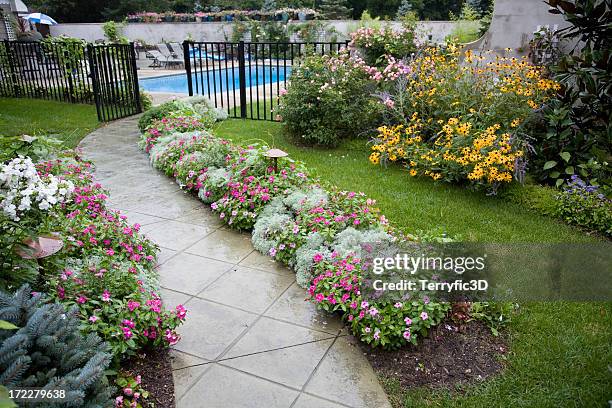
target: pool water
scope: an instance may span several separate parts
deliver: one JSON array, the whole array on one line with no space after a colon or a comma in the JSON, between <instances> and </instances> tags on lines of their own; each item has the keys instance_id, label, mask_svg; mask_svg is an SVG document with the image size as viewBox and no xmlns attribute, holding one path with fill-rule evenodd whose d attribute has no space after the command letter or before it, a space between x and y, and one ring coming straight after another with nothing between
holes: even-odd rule
<instances>
[{"instance_id":1,"label":"pool water","mask_svg":"<svg viewBox=\"0 0 612 408\"><path fill-rule=\"evenodd\" d=\"M205 72L192 73L192 81L194 93L207 94L210 86L210 94L228 91L239 90L239 73L237 67L231 70L231 68ZM181 74L158 77L139 79L139 84L145 91L173 93L188 93L187 76L186 72ZM246 68L246 87L274 84L278 82L285 82L291 71L291 67L279 67L278 69L274 66L258 66L256 71L254 66L249 69L248 65ZM196 87L196 81L200 88L198 93Z\"/></svg>"}]
</instances>

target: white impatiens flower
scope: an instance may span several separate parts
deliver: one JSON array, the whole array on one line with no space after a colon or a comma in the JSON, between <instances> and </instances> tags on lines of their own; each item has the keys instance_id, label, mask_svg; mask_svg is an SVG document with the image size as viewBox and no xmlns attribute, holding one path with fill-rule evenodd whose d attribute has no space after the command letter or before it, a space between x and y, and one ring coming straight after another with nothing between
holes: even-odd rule
<instances>
[{"instance_id":1,"label":"white impatiens flower","mask_svg":"<svg viewBox=\"0 0 612 408\"><path fill-rule=\"evenodd\" d=\"M6 216L14 221L19 221L26 212L36 209L45 211L50 209L53 205L67 201L74 191L74 184L70 181L60 179L52 175L41 177L38 173L34 164L29 157L19 156L8 163L0 165L0 211Z\"/></svg>"}]
</instances>

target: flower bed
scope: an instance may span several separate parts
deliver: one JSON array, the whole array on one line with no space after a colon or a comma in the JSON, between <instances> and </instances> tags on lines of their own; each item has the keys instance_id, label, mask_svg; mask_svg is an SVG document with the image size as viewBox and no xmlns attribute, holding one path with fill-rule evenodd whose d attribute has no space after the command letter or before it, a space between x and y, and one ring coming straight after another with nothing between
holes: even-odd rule
<instances>
[{"instance_id":1,"label":"flower bed","mask_svg":"<svg viewBox=\"0 0 612 408\"><path fill-rule=\"evenodd\" d=\"M0 286L3 290L13 292L24 284L30 284L38 291L46 292L50 299L73 311L81 322L81 334L103 339L101 350L108 350L113 358L112 369L119 368L123 360L145 349L165 348L176 343L180 339L175 330L186 318L186 310L181 304L174 310L166 310L158 293L159 287L155 270L157 247L139 233L139 224L131 225L121 213L106 207L107 193L92 177L92 164L66 151L59 158L34 163L27 157L17 157L0 166L0 219L2 271ZM50 256L35 260L37 238L45 236L63 243L61 250ZM128 407L132 402L137 403L138 396L125 395L123 400ZM23 244L31 242L30 249Z\"/></svg>"},{"instance_id":2,"label":"flower bed","mask_svg":"<svg viewBox=\"0 0 612 408\"><path fill-rule=\"evenodd\" d=\"M296 20L303 21L317 19L319 15L315 10L307 8L284 8L273 11L253 10L226 10L215 12L182 13L166 12L164 13L144 12L127 15L127 21L131 23L151 23L174 22L214 22L242 20L281 21Z\"/></svg>"},{"instance_id":3,"label":"flower bed","mask_svg":"<svg viewBox=\"0 0 612 408\"><path fill-rule=\"evenodd\" d=\"M417 298L404 302L366 301L361 292L361 278L365 271L361 258L361 242L396 242L409 239L398 235L375 206L375 201L362 194L321 187L319 181L308 176L302 164L285 158L280 160L277 172L266 155L267 147L254 145L243 147L236 146L205 131L174 133L149 141L146 130L142 135L141 148L153 144L149 151L152 165L175 179L178 184L197 195L228 225L238 229L252 229L252 240L256 249L295 270L298 284L308 290L310 300L321 309L340 314L346 320L355 336L369 344L386 348L396 348L408 343L416 344L419 337L426 335L429 328L439 323L449 309L450 305Z\"/></svg>"}]
</instances>

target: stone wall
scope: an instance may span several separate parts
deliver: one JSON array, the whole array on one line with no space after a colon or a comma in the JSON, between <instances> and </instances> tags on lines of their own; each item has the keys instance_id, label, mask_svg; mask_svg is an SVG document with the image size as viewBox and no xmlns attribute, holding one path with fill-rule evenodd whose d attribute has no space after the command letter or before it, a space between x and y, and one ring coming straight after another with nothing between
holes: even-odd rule
<instances>
[{"instance_id":1,"label":"stone wall","mask_svg":"<svg viewBox=\"0 0 612 408\"><path fill-rule=\"evenodd\" d=\"M217 22L206 22L204 23L128 23L122 33L131 40L144 40L148 45L162 42L181 42L190 36L197 41L228 41L231 37L233 23ZM74 23L72 24L61 24L50 27L52 36L66 35L91 41L104 39L102 24L98 23ZM452 32L455 23L447 21L428 21L419 23L419 31L423 39L430 38L434 41L441 41ZM326 22L342 34L339 40L344 40L348 33L358 28L358 21L336 20L331 20ZM393 26L400 26L399 22L388 22Z\"/></svg>"}]
</instances>

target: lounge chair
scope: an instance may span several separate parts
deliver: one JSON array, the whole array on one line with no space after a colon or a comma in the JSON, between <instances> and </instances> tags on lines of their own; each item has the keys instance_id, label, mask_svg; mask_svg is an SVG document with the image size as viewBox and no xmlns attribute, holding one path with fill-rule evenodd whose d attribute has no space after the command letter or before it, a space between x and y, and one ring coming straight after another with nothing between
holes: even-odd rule
<instances>
[{"instance_id":1,"label":"lounge chair","mask_svg":"<svg viewBox=\"0 0 612 408\"><path fill-rule=\"evenodd\" d=\"M169 44L176 57L183 59L184 59L184 57L183 46L178 43L171 43Z\"/></svg>"},{"instance_id":2,"label":"lounge chair","mask_svg":"<svg viewBox=\"0 0 612 408\"><path fill-rule=\"evenodd\" d=\"M179 58L172 53L166 44L158 44L157 47L159 51L166 59L165 64L166 62L166 66L174 64L179 66L183 64L184 64L184 60L181 58Z\"/></svg>"},{"instance_id":3,"label":"lounge chair","mask_svg":"<svg viewBox=\"0 0 612 408\"><path fill-rule=\"evenodd\" d=\"M147 50L147 55L151 56L153 60L153 63L148 67L155 68L161 67L163 66L167 66L167 61L166 57L161 54L158 50L149 50L148 52Z\"/></svg>"}]
</instances>

